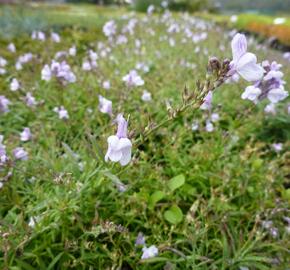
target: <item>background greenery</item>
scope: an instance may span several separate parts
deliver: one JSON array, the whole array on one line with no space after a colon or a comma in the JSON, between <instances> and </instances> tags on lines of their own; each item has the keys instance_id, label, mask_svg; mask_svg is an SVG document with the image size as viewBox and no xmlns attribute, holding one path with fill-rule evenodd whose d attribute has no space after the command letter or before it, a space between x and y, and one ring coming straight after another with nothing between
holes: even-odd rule
<instances>
[{"instance_id":1,"label":"background greenery","mask_svg":"<svg viewBox=\"0 0 290 270\"><path fill-rule=\"evenodd\" d=\"M196 119L201 119L202 126L207 116L199 111L191 111L168 127L160 130L138 149L134 148L135 158L131 165L124 168L103 163L103 154L106 150L106 138L114 132L110 119L98 111L98 95L102 94L113 101L114 111L118 107L131 116L129 130L139 130L152 118L158 121L166 115L165 99L171 100L173 107L181 102L181 93L185 84L192 90L197 78L204 78L208 57L213 55L222 59L231 57L230 39L223 35L225 29L215 26L209 32L209 38L200 45L203 53L194 53L195 47L192 43L182 43L180 34L175 34L176 46L172 47L158 38L166 34L167 26L151 19L146 27L139 25L127 44L111 49L115 60L99 59L99 69L89 73L81 70L80 66L89 49L97 50L97 42L107 42L102 33L102 26L107 20L117 19L118 26L125 23L119 18L126 13L126 9L85 6L64 5L56 7L41 6L20 11L29 22L23 29L29 31L41 25L48 35L51 28L60 32L62 41L59 45L49 42L43 43L31 40L30 33L20 32L22 19L4 15L6 23L16 24L13 34L1 38L0 55L8 59L10 75L21 80L24 92L10 92L9 87L9 78L0 79L0 93L12 100L11 112L0 117L0 134L4 135L9 151L19 144L19 133L24 126L30 126L34 140L24 145L29 152L29 161L17 163L12 177L0 191L0 268L16 270L49 269L219 269L236 269L247 266L251 269L269 269L285 270L289 264L289 239L284 218L289 214L289 127L290 123L285 106L289 100L282 104L276 116L265 116L263 111L264 103L254 108L249 102L241 100L240 96L246 84L225 85L214 94L214 111L220 114L221 119L213 133L191 131L191 124ZM75 43L78 49L77 58L68 59L78 77L78 82L64 88L55 81L47 83L40 80L41 69L59 50L66 50ZM134 66L138 60L150 64L150 72L144 76L146 89L152 93L153 99L152 103L143 103L140 98L143 88L133 90L129 95L120 79ZM258 49L255 41L248 49L257 54L259 61L264 59L275 60L284 65L285 78L289 86L290 71L289 64L278 51ZM140 231L146 235L147 245L156 244L160 252L158 257L141 262L141 250L135 247L135 239ZM18 56L29 51L39 56L20 71L14 69L15 55L8 54L6 47L11 41L15 43ZM22 96L27 91L32 91L37 100L45 100L36 110L29 109L23 104ZM69 110L70 121L60 121L52 109L61 103ZM272 221L279 231L278 238L273 238L262 226L262 221ZM128 48L133 50L136 38L142 40L142 55L126 54ZM273 151L271 143L282 142L285 150L278 154ZM100 83L104 80L111 80L112 88L108 91L103 90ZM184 23L183 15L174 12L173 17L180 25ZM127 191L122 193L115 187L121 180L127 187ZM29 218L40 216L34 228L28 226ZM183 61L196 64L196 69L185 68ZM155 37L144 31L151 26L156 32ZM120 102L120 93L129 97ZM137 19L144 18L144 14L136 14ZM226 47L224 52L219 49L222 44ZM161 59L156 56L157 50L161 53ZM80 160L84 165L83 170L79 166ZM208 55L203 54L205 47L208 51ZM175 213L171 219L169 213Z\"/></svg>"}]
</instances>

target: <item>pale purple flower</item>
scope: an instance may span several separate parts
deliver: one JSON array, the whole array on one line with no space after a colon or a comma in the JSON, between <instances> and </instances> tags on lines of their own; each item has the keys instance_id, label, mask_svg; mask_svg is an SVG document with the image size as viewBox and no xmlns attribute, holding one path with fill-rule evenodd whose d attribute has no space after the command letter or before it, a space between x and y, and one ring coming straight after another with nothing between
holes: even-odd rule
<instances>
[{"instance_id":1,"label":"pale purple flower","mask_svg":"<svg viewBox=\"0 0 290 270\"><path fill-rule=\"evenodd\" d=\"M20 84L16 78L13 78L12 82L10 84L10 90L12 91L16 91L20 89Z\"/></svg>"},{"instance_id":2,"label":"pale purple flower","mask_svg":"<svg viewBox=\"0 0 290 270\"><path fill-rule=\"evenodd\" d=\"M153 13L155 9L154 5L150 5L147 9L147 14L149 15L153 14Z\"/></svg>"},{"instance_id":3,"label":"pale purple flower","mask_svg":"<svg viewBox=\"0 0 290 270\"><path fill-rule=\"evenodd\" d=\"M136 68L137 70L141 70L145 73L148 73L150 69L149 66L144 63L140 62L136 64Z\"/></svg>"},{"instance_id":4,"label":"pale purple flower","mask_svg":"<svg viewBox=\"0 0 290 270\"><path fill-rule=\"evenodd\" d=\"M28 92L25 97L25 101L27 106L30 107L36 106L37 104L35 97L34 98L30 92Z\"/></svg>"},{"instance_id":5,"label":"pale purple flower","mask_svg":"<svg viewBox=\"0 0 290 270\"><path fill-rule=\"evenodd\" d=\"M3 135L0 135L0 167L4 165L8 159L6 152L6 147L3 143L3 139L4 139Z\"/></svg>"},{"instance_id":6,"label":"pale purple flower","mask_svg":"<svg viewBox=\"0 0 290 270\"><path fill-rule=\"evenodd\" d=\"M121 114L118 114L117 119L116 118L118 126L117 133L118 134L110 136L107 140L108 144L108 148L107 152L105 156L105 161L111 160L113 162L118 162L123 166L127 165L130 162L131 158L131 153L132 145L131 141L127 138L127 128L128 124L127 122Z\"/></svg>"},{"instance_id":7,"label":"pale purple flower","mask_svg":"<svg viewBox=\"0 0 290 270\"><path fill-rule=\"evenodd\" d=\"M246 80L252 82L258 81L259 80L263 77L264 71L264 70L261 66L257 64L257 60L256 56L252 53L247 52L247 41L245 35L238 33L234 36L234 37L231 44L232 48L233 59L231 63L231 68L229 72L229 76L231 76L236 73L237 73Z\"/></svg>"},{"instance_id":8,"label":"pale purple flower","mask_svg":"<svg viewBox=\"0 0 290 270\"><path fill-rule=\"evenodd\" d=\"M126 44L128 42L128 38L124 35L119 35L117 38L116 43L117 45Z\"/></svg>"},{"instance_id":9,"label":"pale purple flower","mask_svg":"<svg viewBox=\"0 0 290 270\"><path fill-rule=\"evenodd\" d=\"M41 73L41 79L46 81L50 81L52 76L52 73L50 68L49 65L45 65L42 70Z\"/></svg>"},{"instance_id":10,"label":"pale purple flower","mask_svg":"<svg viewBox=\"0 0 290 270\"><path fill-rule=\"evenodd\" d=\"M14 44L12 43L10 43L7 47L7 48L11 53L15 53L16 52L16 48Z\"/></svg>"},{"instance_id":11,"label":"pale purple flower","mask_svg":"<svg viewBox=\"0 0 290 270\"><path fill-rule=\"evenodd\" d=\"M258 88L254 86L248 86L245 90L241 96L242 99L247 99L255 103L257 103L258 99L262 92L261 89Z\"/></svg>"},{"instance_id":12,"label":"pale purple flower","mask_svg":"<svg viewBox=\"0 0 290 270\"><path fill-rule=\"evenodd\" d=\"M22 70L23 67L22 66L21 62L17 61L15 64L16 71L17 70Z\"/></svg>"},{"instance_id":13,"label":"pale purple flower","mask_svg":"<svg viewBox=\"0 0 290 270\"><path fill-rule=\"evenodd\" d=\"M271 227L269 231L270 233L273 238L277 238L279 234L279 232L277 228L275 227L272 228Z\"/></svg>"},{"instance_id":14,"label":"pale purple flower","mask_svg":"<svg viewBox=\"0 0 290 270\"><path fill-rule=\"evenodd\" d=\"M165 9L168 8L169 3L167 3L169 2L165 0L161 2L161 7Z\"/></svg>"},{"instance_id":15,"label":"pale purple flower","mask_svg":"<svg viewBox=\"0 0 290 270\"><path fill-rule=\"evenodd\" d=\"M18 147L14 149L13 152L14 158L17 160L27 160L28 158L28 154L22 147Z\"/></svg>"},{"instance_id":16,"label":"pale purple flower","mask_svg":"<svg viewBox=\"0 0 290 270\"><path fill-rule=\"evenodd\" d=\"M214 131L214 127L210 120L207 120L206 123L205 130L208 132L213 132Z\"/></svg>"},{"instance_id":17,"label":"pale purple flower","mask_svg":"<svg viewBox=\"0 0 290 270\"><path fill-rule=\"evenodd\" d=\"M287 91L286 91L282 88L273 88L275 89L271 89L268 93L267 97L270 101L270 102L274 103L278 103L278 102L283 100L289 96L287 95L289 95Z\"/></svg>"},{"instance_id":18,"label":"pale purple flower","mask_svg":"<svg viewBox=\"0 0 290 270\"><path fill-rule=\"evenodd\" d=\"M219 121L219 117L220 118L218 113L212 113L211 116L211 120L212 122L216 122Z\"/></svg>"},{"instance_id":19,"label":"pale purple flower","mask_svg":"<svg viewBox=\"0 0 290 270\"><path fill-rule=\"evenodd\" d=\"M60 108L56 107L52 110L57 113L58 113L59 119L69 119L69 115L67 110L62 106Z\"/></svg>"},{"instance_id":20,"label":"pale purple flower","mask_svg":"<svg viewBox=\"0 0 290 270\"><path fill-rule=\"evenodd\" d=\"M266 113L275 115L276 113L276 108L274 103L272 103L268 104L264 109L265 114Z\"/></svg>"},{"instance_id":21,"label":"pale purple flower","mask_svg":"<svg viewBox=\"0 0 290 270\"><path fill-rule=\"evenodd\" d=\"M110 81L105 81L102 83L102 87L107 90L109 90L111 86L110 83Z\"/></svg>"},{"instance_id":22,"label":"pale purple flower","mask_svg":"<svg viewBox=\"0 0 290 270\"><path fill-rule=\"evenodd\" d=\"M155 257L158 255L158 249L155 245L151 245L149 248L145 247L142 248L143 253L141 257L142 261L144 259L147 259Z\"/></svg>"},{"instance_id":23,"label":"pale purple flower","mask_svg":"<svg viewBox=\"0 0 290 270\"><path fill-rule=\"evenodd\" d=\"M54 32L51 33L51 38L53 42L59 43L61 40L59 34L58 34Z\"/></svg>"},{"instance_id":24,"label":"pale purple flower","mask_svg":"<svg viewBox=\"0 0 290 270\"><path fill-rule=\"evenodd\" d=\"M109 100L100 95L99 96L99 108L100 112L109 114L111 117L112 113L112 101Z\"/></svg>"},{"instance_id":25,"label":"pale purple flower","mask_svg":"<svg viewBox=\"0 0 290 270\"><path fill-rule=\"evenodd\" d=\"M284 99L288 96L288 92L284 90L285 81L282 80L284 74L279 69L283 66L275 62L269 63L269 61L264 61L262 64L265 71L265 75L264 78L256 82L253 86L249 86L246 90L249 89L249 91L245 91L244 97L250 99L256 103L261 100L268 98L271 103L276 103ZM256 89L260 89L261 93ZM247 97L249 93L250 97Z\"/></svg>"},{"instance_id":26,"label":"pale purple flower","mask_svg":"<svg viewBox=\"0 0 290 270\"><path fill-rule=\"evenodd\" d=\"M103 33L104 33L106 37L110 37L116 34L117 28L115 21L111 20L112 21L108 21L103 27Z\"/></svg>"},{"instance_id":27,"label":"pale purple flower","mask_svg":"<svg viewBox=\"0 0 290 270\"><path fill-rule=\"evenodd\" d=\"M19 56L18 61L22 64L27 63L33 59L33 54L29 52L30 53L26 53L23 55Z\"/></svg>"},{"instance_id":28,"label":"pale purple flower","mask_svg":"<svg viewBox=\"0 0 290 270\"><path fill-rule=\"evenodd\" d=\"M27 128L24 128L22 132L20 134L20 140L24 142L26 142L30 140L31 138L31 133L30 129L26 127Z\"/></svg>"},{"instance_id":29,"label":"pale purple flower","mask_svg":"<svg viewBox=\"0 0 290 270\"><path fill-rule=\"evenodd\" d=\"M205 110L210 110L212 106L212 99L213 95L212 91L209 91L205 98L204 97L204 101L203 103L200 107L200 109Z\"/></svg>"},{"instance_id":30,"label":"pale purple flower","mask_svg":"<svg viewBox=\"0 0 290 270\"><path fill-rule=\"evenodd\" d=\"M91 60L91 61L95 62L95 61L99 59L97 58L99 58L97 53L95 51L91 50L89 50L89 56Z\"/></svg>"},{"instance_id":31,"label":"pale purple flower","mask_svg":"<svg viewBox=\"0 0 290 270\"><path fill-rule=\"evenodd\" d=\"M67 56L67 52L65 51L58 51L57 53L56 51L55 58L56 59L60 59L58 58L66 57Z\"/></svg>"},{"instance_id":32,"label":"pale purple flower","mask_svg":"<svg viewBox=\"0 0 290 270\"><path fill-rule=\"evenodd\" d=\"M44 32L40 31L38 32L37 33L37 39L41 41L45 41L46 37Z\"/></svg>"},{"instance_id":33,"label":"pale purple flower","mask_svg":"<svg viewBox=\"0 0 290 270\"><path fill-rule=\"evenodd\" d=\"M145 244L145 238L143 233L141 232L139 232L135 242L135 246L144 246Z\"/></svg>"},{"instance_id":34,"label":"pale purple flower","mask_svg":"<svg viewBox=\"0 0 290 270\"><path fill-rule=\"evenodd\" d=\"M140 86L144 85L144 81L138 74L136 70L131 70L128 74L123 77L122 79L126 84L129 87Z\"/></svg>"},{"instance_id":35,"label":"pale purple flower","mask_svg":"<svg viewBox=\"0 0 290 270\"><path fill-rule=\"evenodd\" d=\"M2 57L0 57L0 67L3 67L7 65L7 60Z\"/></svg>"},{"instance_id":36,"label":"pale purple flower","mask_svg":"<svg viewBox=\"0 0 290 270\"><path fill-rule=\"evenodd\" d=\"M52 61L50 68L52 74L57 77L57 78L70 83L74 83L76 81L76 77L74 73L72 71L70 66L64 61L61 62L61 63L54 61Z\"/></svg>"},{"instance_id":37,"label":"pale purple flower","mask_svg":"<svg viewBox=\"0 0 290 270\"><path fill-rule=\"evenodd\" d=\"M151 101L152 100L151 93L146 90L144 90L142 96L141 97L142 101L147 102Z\"/></svg>"},{"instance_id":38,"label":"pale purple flower","mask_svg":"<svg viewBox=\"0 0 290 270\"><path fill-rule=\"evenodd\" d=\"M1 113L5 113L9 111L8 105L9 106L10 105L10 101L4 96L1 95L0 98L0 113L3 112Z\"/></svg>"},{"instance_id":39,"label":"pale purple flower","mask_svg":"<svg viewBox=\"0 0 290 270\"><path fill-rule=\"evenodd\" d=\"M287 52L283 54L283 58L289 61L290 61L290 52Z\"/></svg>"},{"instance_id":40,"label":"pale purple flower","mask_svg":"<svg viewBox=\"0 0 290 270\"><path fill-rule=\"evenodd\" d=\"M283 149L283 144L281 143L274 143L272 144L272 148L273 148L276 153L277 151L277 153L282 151Z\"/></svg>"},{"instance_id":41,"label":"pale purple flower","mask_svg":"<svg viewBox=\"0 0 290 270\"><path fill-rule=\"evenodd\" d=\"M85 60L82 64L82 69L85 71L90 71L92 68L90 62L86 60L86 62Z\"/></svg>"},{"instance_id":42,"label":"pale purple flower","mask_svg":"<svg viewBox=\"0 0 290 270\"><path fill-rule=\"evenodd\" d=\"M0 75L2 75L6 74L6 70L4 68L0 68Z\"/></svg>"}]
</instances>

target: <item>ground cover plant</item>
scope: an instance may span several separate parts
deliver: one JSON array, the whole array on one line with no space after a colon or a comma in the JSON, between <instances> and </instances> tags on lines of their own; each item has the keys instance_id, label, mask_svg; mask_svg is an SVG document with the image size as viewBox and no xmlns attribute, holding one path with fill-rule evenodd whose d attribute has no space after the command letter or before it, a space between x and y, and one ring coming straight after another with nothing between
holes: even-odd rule
<instances>
[{"instance_id":1,"label":"ground cover plant","mask_svg":"<svg viewBox=\"0 0 290 270\"><path fill-rule=\"evenodd\" d=\"M0 235L0 269L263 269L284 269L288 266L290 221L289 212L289 101L287 89L290 74L288 58L251 38L199 19L191 15L171 13L165 9L158 14L151 5L146 15L108 8L95 17L100 19L94 27L92 18L89 26L78 27L76 17L72 22L63 14L64 23L44 24L44 29L35 29L28 33L1 39L0 56L0 135ZM63 6L71 10L74 6Z\"/></svg>"}]
</instances>

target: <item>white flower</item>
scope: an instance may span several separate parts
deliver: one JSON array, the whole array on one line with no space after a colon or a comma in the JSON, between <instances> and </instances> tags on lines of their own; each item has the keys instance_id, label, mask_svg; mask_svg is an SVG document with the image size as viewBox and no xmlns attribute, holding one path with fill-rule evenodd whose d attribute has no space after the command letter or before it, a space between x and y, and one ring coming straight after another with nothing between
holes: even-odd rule
<instances>
[{"instance_id":1,"label":"white flower","mask_svg":"<svg viewBox=\"0 0 290 270\"><path fill-rule=\"evenodd\" d=\"M46 81L50 81L52 76L52 73L50 67L47 65L45 65L42 70L41 73L41 79Z\"/></svg>"},{"instance_id":2,"label":"white flower","mask_svg":"<svg viewBox=\"0 0 290 270\"><path fill-rule=\"evenodd\" d=\"M286 21L286 19L281 17L277 17L279 18L275 18L273 22L275 25L284 24Z\"/></svg>"},{"instance_id":3,"label":"white flower","mask_svg":"<svg viewBox=\"0 0 290 270\"><path fill-rule=\"evenodd\" d=\"M195 121L193 122L191 127L192 131L197 131L199 129L199 125L198 121Z\"/></svg>"},{"instance_id":4,"label":"white flower","mask_svg":"<svg viewBox=\"0 0 290 270\"><path fill-rule=\"evenodd\" d=\"M69 51L69 55L74 56L76 55L76 46L74 46L70 48Z\"/></svg>"},{"instance_id":5,"label":"white flower","mask_svg":"<svg viewBox=\"0 0 290 270\"><path fill-rule=\"evenodd\" d=\"M155 245L151 245L149 248L145 247L142 248L143 253L141 259L147 259L152 258L158 255L158 249Z\"/></svg>"},{"instance_id":6,"label":"white flower","mask_svg":"<svg viewBox=\"0 0 290 270\"><path fill-rule=\"evenodd\" d=\"M247 99L255 103L258 101L258 97L260 96L262 92L261 89L258 88L254 86L247 86L245 90L241 96L242 99Z\"/></svg>"},{"instance_id":7,"label":"white flower","mask_svg":"<svg viewBox=\"0 0 290 270\"><path fill-rule=\"evenodd\" d=\"M233 15L230 17L230 21L233 23L237 22L238 18L238 16L237 15Z\"/></svg>"},{"instance_id":8,"label":"white flower","mask_svg":"<svg viewBox=\"0 0 290 270\"><path fill-rule=\"evenodd\" d=\"M13 78L12 82L10 84L10 90L12 91L16 91L20 89L20 84L16 78Z\"/></svg>"}]
</instances>

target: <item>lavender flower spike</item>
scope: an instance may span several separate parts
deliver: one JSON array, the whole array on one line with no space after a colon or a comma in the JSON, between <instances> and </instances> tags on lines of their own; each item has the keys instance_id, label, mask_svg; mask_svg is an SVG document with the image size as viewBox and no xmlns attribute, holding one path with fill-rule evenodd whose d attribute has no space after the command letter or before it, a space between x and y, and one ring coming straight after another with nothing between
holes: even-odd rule
<instances>
[{"instance_id":1,"label":"lavender flower spike","mask_svg":"<svg viewBox=\"0 0 290 270\"><path fill-rule=\"evenodd\" d=\"M252 82L258 81L259 80L263 77L264 71L264 70L261 66L257 64L257 60L256 56L252 53L247 52L247 41L245 35L238 33L234 36L234 37L231 44L232 49L233 59L231 63L231 68L228 75L232 76L236 73L237 73L247 81Z\"/></svg>"},{"instance_id":2,"label":"lavender flower spike","mask_svg":"<svg viewBox=\"0 0 290 270\"><path fill-rule=\"evenodd\" d=\"M113 162L118 162L123 166L127 165L130 162L131 158L131 153L132 145L131 141L127 138L127 128L128 124L127 122L121 114L119 114L116 120L118 125L117 134L115 135L109 136L107 140L108 144L108 148L107 152L105 156L105 161L111 160Z\"/></svg>"}]
</instances>

